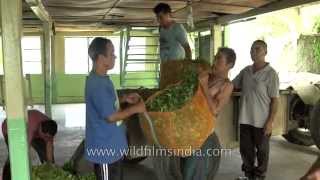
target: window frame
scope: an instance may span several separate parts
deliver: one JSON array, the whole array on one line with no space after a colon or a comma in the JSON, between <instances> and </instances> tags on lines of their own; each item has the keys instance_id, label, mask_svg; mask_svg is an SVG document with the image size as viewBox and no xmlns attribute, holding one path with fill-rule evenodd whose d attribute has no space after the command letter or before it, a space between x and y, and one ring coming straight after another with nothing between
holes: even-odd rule
<instances>
[{"instance_id":1,"label":"window frame","mask_svg":"<svg viewBox=\"0 0 320 180\"><path fill-rule=\"evenodd\" d=\"M44 47L43 40L43 35L38 33L26 33L28 34L24 34L21 38L21 60L22 72L25 77L27 74L34 75L43 75L44 71L43 63L44 61L44 56L43 51ZM23 38L25 38L26 37L38 37L40 42L39 47L39 49L24 49L22 43ZM25 61L23 55L23 51L26 50L39 50L40 52L40 61ZM26 72L24 72L24 63L26 62L40 62L40 69L41 67L40 73Z\"/></svg>"},{"instance_id":2,"label":"window frame","mask_svg":"<svg viewBox=\"0 0 320 180\"><path fill-rule=\"evenodd\" d=\"M88 54L87 55L86 62L86 66L87 72L72 73L68 73L67 70L66 65L67 60L66 53L67 55L66 39L77 38L85 38L86 40L86 44L87 48L89 47L91 40L92 39L96 37L102 37L106 38L111 39L114 37L119 38L119 48L121 48L120 40L120 36L116 35L103 35L105 36L97 35L98 36L92 35L87 35L89 36L81 35L67 35L69 36L64 36L64 74L67 75L87 75L91 70L92 62ZM121 71L120 64L121 59L119 59L119 72L115 73L111 73L111 74L120 75ZM117 56L117 60L119 58L121 52L120 51L116 46L115 49L116 50L119 52L114 54L119 54L119 56Z\"/></svg>"}]
</instances>

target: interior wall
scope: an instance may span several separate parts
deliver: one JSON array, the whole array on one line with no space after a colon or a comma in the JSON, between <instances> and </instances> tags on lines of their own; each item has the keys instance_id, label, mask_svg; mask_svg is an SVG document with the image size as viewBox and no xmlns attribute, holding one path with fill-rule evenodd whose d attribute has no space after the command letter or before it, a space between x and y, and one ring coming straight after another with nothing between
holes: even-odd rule
<instances>
[{"instance_id":1,"label":"interior wall","mask_svg":"<svg viewBox=\"0 0 320 180\"><path fill-rule=\"evenodd\" d=\"M84 94L86 74L65 74L65 37L72 36L80 36L84 37L93 36L101 36L116 35L109 32L96 31L98 32L91 31L85 32L56 32L53 37L53 60L52 58L53 63L52 94L53 102L54 104L65 103L84 103ZM43 74L31 74L29 79L25 77L26 91L26 101L30 104L43 104L44 96ZM157 73L153 72L146 73L135 73L130 75L129 77L137 80L131 81L126 85L131 86L142 86L147 87L151 85L153 86L158 83L156 79ZM118 89L122 88L120 84L120 74L111 74L110 76L116 88ZM146 44L157 44L158 42L156 38L146 38ZM158 54L154 48L146 49L146 54ZM154 69L154 65L146 64L146 69ZM137 36L142 35L146 36L155 35L150 33L144 34L138 33ZM41 35L41 33L29 33L24 35ZM2 56L0 56L0 64L2 59ZM29 92L31 89L31 93Z\"/></svg>"},{"instance_id":2,"label":"interior wall","mask_svg":"<svg viewBox=\"0 0 320 180\"><path fill-rule=\"evenodd\" d=\"M85 80L87 75L83 74L78 75L65 74L65 55L64 36L103 36L110 35L110 32L59 32L54 35L53 40L53 71L53 80L52 85L53 103L57 104L60 103L80 103L84 102L84 94ZM44 82L42 74L32 74L28 77L24 77L25 81L25 87L26 101L29 105L36 104L44 104ZM120 79L119 75L111 75L111 78L116 88L120 88ZM3 66L3 58L2 53L1 42L0 44L0 65ZM24 36L41 36L41 33L25 33ZM0 88L0 104L2 104L4 94ZM4 83L1 84L4 85Z\"/></svg>"},{"instance_id":3,"label":"interior wall","mask_svg":"<svg viewBox=\"0 0 320 180\"><path fill-rule=\"evenodd\" d=\"M55 83L54 81L55 87L52 88L57 92L53 93L57 95L54 98L54 103L80 103L84 102L84 98L85 80L87 76L86 74L65 74L65 44L64 38L68 36L82 36L86 37L91 36L105 36L114 35L109 32L95 32L89 31L91 32L60 32L56 33L55 37L54 50L54 55L55 73L54 71L55 79ZM112 74L110 77L114 84L116 88L120 88L120 76L116 74Z\"/></svg>"},{"instance_id":4,"label":"interior wall","mask_svg":"<svg viewBox=\"0 0 320 180\"><path fill-rule=\"evenodd\" d=\"M84 103L84 94L86 74L65 74L65 42L64 38L68 36L81 36L85 37L92 36L102 36L115 35L108 32L91 32L57 32L53 37L53 79L52 85L53 103L57 104L64 103ZM29 79L25 76L26 94L26 102L31 105L32 104L43 104L44 95L43 74L31 74ZM144 77L154 78L157 74L143 73L139 73L131 75L130 74L130 78L141 78L141 80L135 80L128 85L136 85L147 86L151 84L155 84L154 80L150 79L145 80ZM117 89L121 89L120 80L120 74L111 74L110 77L114 84ZM156 43L155 40L149 39L147 43ZM155 53L154 50L149 49L146 53ZM0 64L2 61L2 51L0 51ZM42 35L37 33L25 34L26 35ZM2 100L2 94L0 89L0 95Z\"/></svg>"}]
</instances>

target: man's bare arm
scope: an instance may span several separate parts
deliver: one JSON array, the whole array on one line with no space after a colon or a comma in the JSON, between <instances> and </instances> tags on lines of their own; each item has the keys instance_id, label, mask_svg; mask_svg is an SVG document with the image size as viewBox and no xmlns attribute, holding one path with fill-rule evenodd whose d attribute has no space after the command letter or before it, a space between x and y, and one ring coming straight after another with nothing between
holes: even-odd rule
<instances>
[{"instance_id":1,"label":"man's bare arm","mask_svg":"<svg viewBox=\"0 0 320 180\"><path fill-rule=\"evenodd\" d=\"M120 121L125 119L129 117L134 114L139 113L145 112L146 111L144 102L142 101L137 104L130 106L130 107L123 110L118 111L111 115L110 117L106 118L107 122L111 123L114 122Z\"/></svg>"},{"instance_id":2,"label":"man's bare arm","mask_svg":"<svg viewBox=\"0 0 320 180\"><path fill-rule=\"evenodd\" d=\"M273 122L275 118L277 112L279 101L277 97L273 97L275 98L271 98L270 110L269 115L269 116L268 120Z\"/></svg>"},{"instance_id":3,"label":"man's bare arm","mask_svg":"<svg viewBox=\"0 0 320 180\"><path fill-rule=\"evenodd\" d=\"M216 112L214 108L213 109L214 105L212 101L212 99L209 92L207 83L201 83L204 94L206 97L209 107L211 111L214 116L216 115Z\"/></svg>"},{"instance_id":4,"label":"man's bare arm","mask_svg":"<svg viewBox=\"0 0 320 180\"><path fill-rule=\"evenodd\" d=\"M266 135L271 135L273 126L273 123L277 112L279 101L277 97L273 97L272 99L271 97L270 110L269 115L266 123L264 128L265 134Z\"/></svg>"},{"instance_id":5,"label":"man's bare arm","mask_svg":"<svg viewBox=\"0 0 320 180\"><path fill-rule=\"evenodd\" d=\"M54 150L53 145L53 141L50 141L46 143L46 151L47 161L50 163L54 163L54 157L53 159L54 154L53 156Z\"/></svg>"},{"instance_id":6,"label":"man's bare arm","mask_svg":"<svg viewBox=\"0 0 320 180\"><path fill-rule=\"evenodd\" d=\"M212 101L213 107L217 113L220 112L220 111L228 102L229 101L233 91L233 84L231 83L227 83L224 88L215 96L217 98L213 98ZM210 92L214 90L213 89L209 89Z\"/></svg>"}]
</instances>

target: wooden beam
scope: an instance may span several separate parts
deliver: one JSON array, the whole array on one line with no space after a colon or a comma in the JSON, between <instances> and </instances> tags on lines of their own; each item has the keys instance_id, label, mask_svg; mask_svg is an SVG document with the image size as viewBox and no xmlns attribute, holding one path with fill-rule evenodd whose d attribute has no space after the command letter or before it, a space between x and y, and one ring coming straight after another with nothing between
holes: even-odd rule
<instances>
[{"instance_id":1,"label":"wooden beam","mask_svg":"<svg viewBox=\"0 0 320 180\"><path fill-rule=\"evenodd\" d=\"M60 23L59 27L56 27L55 29L56 33L67 32L75 32L73 33L80 32L85 32L92 33L90 32L96 33L100 32L107 33L117 31L121 28L117 27L106 27L88 26L82 27L77 26L75 27L71 25L69 26L61 25Z\"/></svg>"},{"instance_id":2,"label":"wooden beam","mask_svg":"<svg viewBox=\"0 0 320 180\"><path fill-rule=\"evenodd\" d=\"M124 85L123 84L123 65L124 59L123 60L124 55L123 57L124 53L123 50L124 46L125 38L124 30L121 30L120 33L120 58L119 56L120 60L120 86ZM126 51L125 53L127 53Z\"/></svg>"},{"instance_id":3,"label":"wooden beam","mask_svg":"<svg viewBox=\"0 0 320 180\"><path fill-rule=\"evenodd\" d=\"M237 14L245 12L252 9L251 7L247 7L243 6L233 5L221 3L215 3L206 1L202 1L200 2L195 2L191 4L192 7L194 12L200 11L211 12L221 13L230 14ZM188 11L188 6L186 5L185 7L178 9L173 12L175 14L180 12L181 11Z\"/></svg>"},{"instance_id":4,"label":"wooden beam","mask_svg":"<svg viewBox=\"0 0 320 180\"><path fill-rule=\"evenodd\" d=\"M245 8L249 9L247 8L252 9L256 7L250 4L251 3L244 4L228 3L227 4L224 0L223 2L219 1L205 0L203 0L199 3L203 4L207 4L221 6L225 7L238 8Z\"/></svg>"},{"instance_id":5,"label":"wooden beam","mask_svg":"<svg viewBox=\"0 0 320 180\"><path fill-rule=\"evenodd\" d=\"M72 16L55 16L54 19L55 19L55 23L60 21L65 22L81 21L80 22L86 21L91 22L91 23L101 21L102 16L92 16L94 17L90 16L88 17L74 16L70 17Z\"/></svg>"},{"instance_id":6,"label":"wooden beam","mask_svg":"<svg viewBox=\"0 0 320 180\"><path fill-rule=\"evenodd\" d=\"M120 3L120 0L115 0L112 6L112 7L107 10L106 11L104 14L103 18L101 19L105 19L113 9L114 8Z\"/></svg>"},{"instance_id":7,"label":"wooden beam","mask_svg":"<svg viewBox=\"0 0 320 180\"><path fill-rule=\"evenodd\" d=\"M50 21L50 22L52 21L50 16L49 15L49 14L42 3L41 0L24 0L27 2L31 9L38 18L43 21Z\"/></svg>"},{"instance_id":8,"label":"wooden beam","mask_svg":"<svg viewBox=\"0 0 320 180\"><path fill-rule=\"evenodd\" d=\"M23 20L23 26L38 26L36 27L42 26L42 22L39 20Z\"/></svg>"},{"instance_id":9,"label":"wooden beam","mask_svg":"<svg viewBox=\"0 0 320 180\"><path fill-rule=\"evenodd\" d=\"M112 7L112 3L113 4L115 0L107 0L109 1L103 0L91 0L87 1L81 0L77 0L71 1L73 0L63 1L59 0L56 0L52 1L46 1L46 7L51 7L60 8L58 7L65 8L81 8L86 7L88 8L93 7L104 8L108 8Z\"/></svg>"},{"instance_id":10,"label":"wooden beam","mask_svg":"<svg viewBox=\"0 0 320 180\"><path fill-rule=\"evenodd\" d=\"M96 8L92 8L80 7L82 8L76 7L78 8L74 7L51 7L51 6L47 8L51 13L50 15L53 17L59 16L57 17L63 17L67 18L69 16L74 17L72 16L84 17L82 18L93 16L99 16L103 17L106 11L108 11L112 8L101 8L103 7Z\"/></svg>"},{"instance_id":11,"label":"wooden beam","mask_svg":"<svg viewBox=\"0 0 320 180\"><path fill-rule=\"evenodd\" d=\"M44 22L43 25L43 37L42 42L43 62L43 66L44 86L44 93L45 111L46 115L50 117L52 117L51 111L52 99L52 23L50 22Z\"/></svg>"},{"instance_id":12,"label":"wooden beam","mask_svg":"<svg viewBox=\"0 0 320 180\"><path fill-rule=\"evenodd\" d=\"M22 57L21 46L22 24L22 0L1 0L0 3L2 37L2 43L4 66L5 94L5 104L6 110L8 131L7 132L9 144L9 155L11 167L11 180L30 180L30 172L28 151L28 147L26 121L26 112L24 88L24 79L22 73Z\"/></svg>"},{"instance_id":13,"label":"wooden beam","mask_svg":"<svg viewBox=\"0 0 320 180\"><path fill-rule=\"evenodd\" d=\"M182 2L186 3L186 0L159 0L161 1L157 0L148 0L150 2L154 2L161 3L159 2L171 4L172 3L177 3ZM120 0L123 2L145 2L146 0ZM199 2L202 0L194 0L191 2Z\"/></svg>"},{"instance_id":14,"label":"wooden beam","mask_svg":"<svg viewBox=\"0 0 320 180\"><path fill-rule=\"evenodd\" d=\"M214 25L213 28L213 43L214 55L217 54L219 48L223 46L223 27L220 25Z\"/></svg>"},{"instance_id":15,"label":"wooden beam","mask_svg":"<svg viewBox=\"0 0 320 180\"><path fill-rule=\"evenodd\" d=\"M244 13L237 15L231 15L223 16L213 20L209 21L209 22L223 25L231 23L235 21L263 14L275 11L292 7L299 6L305 4L311 3L320 2L319 0L282 0L274 2L273 2L262 7L254 9Z\"/></svg>"},{"instance_id":16,"label":"wooden beam","mask_svg":"<svg viewBox=\"0 0 320 180\"><path fill-rule=\"evenodd\" d=\"M34 20L38 20L38 17L32 12L34 11L27 11L23 12L23 19Z\"/></svg>"},{"instance_id":17,"label":"wooden beam","mask_svg":"<svg viewBox=\"0 0 320 180\"><path fill-rule=\"evenodd\" d=\"M213 26L211 27L210 28L211 36L210 38L210 42L209 55L210 56L209 59L211 65L213 65L213 63L215 59L215 50L216 52L215 47L215 37L214 39L215 35L215 31L213 30L215 30Z\"/></svg>"},{"instance_id":18,"label":"wooden beam","mask_svg":"<svg viewBox=\"0 0 320 180\"><path fill-rule=\"evenodd\" d=\"M44 83L44 95L45 113L50 117L52 116L51 112L52 100L52 46L52 37L53 31L52 33L53 26L52 19L47 11L44 7L41 0L24 0L27 2L31 9L34 13L43 23L42 22L43 27L42 46L42 55Z\"/></svg>"},{"instance_id":19,"label":"wooden beam","mask_svg":"<svg viewBox=\"0 0 320 180\"><path fill-rule=\"evenodd\" d=\"M150 8L152 12L152 9L160 2L158 1L125 1L121 0L121 1L118 5L119 7L132 8L140 8L138 7ZM177 9L185 7L186 3L185 1L170 1L168 2L167 2L170 6L173 11L175 11Z\"/></svg>"},{"instance_id":20,"label":"wooden beam","mask_svg":"<svg viewBox=\"0 0 320 180\"><path fill-rule=\"evenodd\" d=\"M88 7L93 6L106 7L110 7L114 2L118 0L48 0L46 2L46 6L52 6L69 7Z\"/></svg>"},{"instance_id":21,"label":"wooden beam","mask_svg":"<svg viewBox=\"0 0 320 180\"><path fill-rule=\"evenodd\" d=\"M203 20L207 19L209 17L217 17L217 15L207 11L197 11L193 12L193 17L194 21ZM187 11L183 12L180 12L176 14L174 14L174 18L182 20L185 22L186 22L188 13Z\"/></svg>"},{"instance_id":22,"label":"wooden beam","mask_svg":"<svg viewBox=\"0 0 320 180\"><path fill-rule=\"evenodd\" d=\"M225 1L217 0L201 0L201 2L205 2L221 4L228 5L237 6L253 8L261 7L262 6L277 0L223 0Z\"/></svg>"},{"instance_id":23,"label":"wooden beam","mask_svg":"<svg viewBox=\"0 0 320 180\"><path fill-rule=\"evenodd\" d=\"M120 15L124 17L135 18L133 17L139 18L144 17L151 18L155 19L155 16L152 10L150 9L143 9L135 10L137 9L119 8L113 8L113 9L109 11L109 12L105 17L105 18L111 15Z\"/></svg>"},{"instance_id":24,"label":"wooden beam","mask_svg":"<svg viewBox=\"0 0 320 180\"><path fill-rule=\"evenodd\" d=\"M245 12L252 9L253 8L248 7L238 6L222 4L223 3L212 3L200 2L202 3L198 3L192 4L194 11L205 11L214 12L230 14L237 14Z\"/></svg>"}]
</instances>

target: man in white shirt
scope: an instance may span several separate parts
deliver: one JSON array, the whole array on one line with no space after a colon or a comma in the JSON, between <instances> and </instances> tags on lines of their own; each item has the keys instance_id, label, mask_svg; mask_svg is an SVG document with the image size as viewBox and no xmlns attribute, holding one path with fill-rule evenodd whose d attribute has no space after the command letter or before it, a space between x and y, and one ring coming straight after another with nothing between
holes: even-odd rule
<instances>
[{"instance_id":1,"label":"man in white shirt","mask_svg":"<svg viewBox=\"0 0 320 180\"><path fill-rule=\"evenodd\" d=\"M279 79L275 70L265 61L265 57L267 54L267 44L261 40L256 40L251 47L251 57L254 63L251 65L243 69L240 73L233 81L235 89L240 89L242 93L241 100L240 115L239 119L240 125L240 151L243 162L242 169L249 180L261 180L265 179L269 158L269 143L272 130L272 125L275 119L278 104L279 90ZM258 166L255 166L256 158L258 162Z\"/></svg>"}]
</instances>

